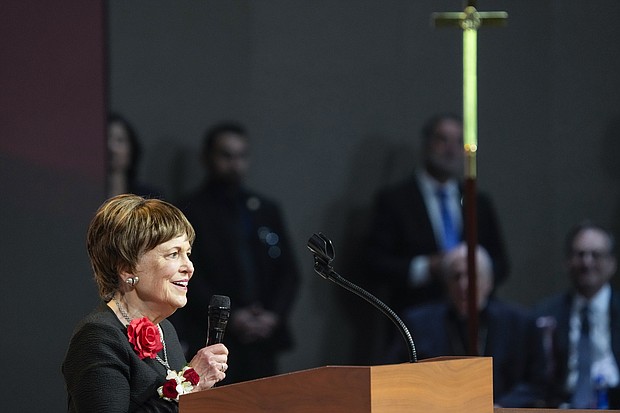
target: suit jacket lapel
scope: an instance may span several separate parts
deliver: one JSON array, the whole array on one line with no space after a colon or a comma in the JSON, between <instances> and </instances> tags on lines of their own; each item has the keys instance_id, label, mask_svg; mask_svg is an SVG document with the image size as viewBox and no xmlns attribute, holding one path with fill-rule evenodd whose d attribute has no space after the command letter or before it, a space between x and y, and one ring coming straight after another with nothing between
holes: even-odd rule
<instances>
[{"instance_id":1,"label":"suit jacket lapel","mask_svg":"<svg viewBox=\"0 0 620 413\"><path fill-rule=\"evenodd\" d=\"M430 215L419 183L417 177L415 177L411 180L411 184L406 193L406 201L409 206L410 212L410 216L421 221L419 223L422 234L418 234L419 237L427 240L434 245L433 252L439 249L438 243L435 237L434 229L430 220Z\"/></svg>"},{"instance_id":2,"label":"suit jacket lapel","mask_svg":"<svg viewBox=\"0 0 620 413\"><path fill-rule=\"evenodd\" d=\"M566 293L562 299L561 308L558 314L555 315L557 324L555 338L556 342L554 351L557 355L556 367L558 370L559 376L564 382L568 371L567 367L568 365L569 339L570 324L569 324L572 298L571 294Z\"/></svg>"}]
</instances>

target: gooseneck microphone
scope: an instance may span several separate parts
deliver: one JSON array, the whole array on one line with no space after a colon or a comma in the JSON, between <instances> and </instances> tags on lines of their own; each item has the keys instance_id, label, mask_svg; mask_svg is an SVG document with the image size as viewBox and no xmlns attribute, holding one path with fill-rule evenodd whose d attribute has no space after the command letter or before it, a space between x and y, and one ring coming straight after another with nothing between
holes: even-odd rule
<instances>
[{"instance_id":1,"label":"gooseneck microphone","mask_svg":"<svg viewBox=\"0 0 620 413\"><path fill-rule=\"evenodd\" d=\"M409 363L417 362L417 356L414 342L410 333L407 327L394 311L376 297L360 287L343 278L332 269L331 262L335 255L332 243L326 236L319 232L318 234L313 234L309 240L307 245L314 256L314 268L316 272L324 278L331 281L361 297L384 313L397 327L406 341L409 355Z\"/></svg>"},{"instance_id":2,"label":"gooseneck microphone","mask_svg":"<svg viewBox=\"0 0 620 413\"><path fill-rule=\"evenodd\" d=\"M212 295L208 309L208 319L207 342L207 346L223 342L225 330L230 314L230 299L228 296L216 295Z\"/></svg>"}]
</instances>

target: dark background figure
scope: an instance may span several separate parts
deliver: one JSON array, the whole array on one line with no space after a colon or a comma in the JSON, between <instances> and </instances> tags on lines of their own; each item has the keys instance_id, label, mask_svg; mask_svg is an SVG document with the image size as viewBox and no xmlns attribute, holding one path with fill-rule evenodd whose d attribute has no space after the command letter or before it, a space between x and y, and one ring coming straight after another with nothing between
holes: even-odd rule
<instances>
[{"instance_id":1,"label":"dark background figure","mask_svg":"<svg viewBox=\"0 0 620 413\"><path fill-rule=\"evenodd\" d=\"M203 157L208 174L204 186L179 204L195 227L197 235L192 255L197 271L190 285L188 294L190 305L175 314L181 340L185 342L190 353L204 345L210 296L214 294L228 295L231 300L231 313L224 341L231 351L231 363L236 367L228 372L226 384L278 374L277 359L280 352L292 348L293 338L287 322L295 299L299 280L298 271L282 214L278 205L273 201L245 187L244 183L249 165L248 138L245 129L237 123L225 122L212 127L205 135Z\"/></svg>"},{"instance_id":2,"label":"dark background figure","mask_svg":"<svg viewBox=\"0 0 620 413\"><path fill-rule=\"evenodd\" d=\"M609 230L595 223L586 221L573 227L566 236L565 253L567 271L572 287L565 291L546 298L536 306L537 325L541 328L547 365L547 402L549 407L596 408L598 403L595 396L597 384L608 388L610 408L620 408L618 397L620 381L618 365L620 354L620 294L609 284L617 268L617 261L614 252L614 238Z\"/></svg>"},{"instance_id":3,"label":"dark background figure","mask_svg":"<svg viewBox=\"0 0 620 413\"><path fill-rule=\"evenodd\" d=\"M463 239L464 227L463 189L460 181L463 170L463 137L462 122L459 116L452 114L438 114L428 120L422 130L422 167L417 169L414 174L403 182L380 190L375 199L374 213L369 234L367 256L369 264L370 277L387 286L387 302L397 313L406 307L441 298L443 289L440 277L440 267L443 254L451 249ZM500 227L493 205L488 197L481 193L477 194L477 221L478 241L489 253L493 263L494 285L498 285L507 278L508 262Z\"/></svg>"},{"instance_id":4,"label":"dark background figure","mask_svg":"<svg viewBox=\"0 0 620 413\"><path fill-rule=\"evenodd\" d=\"M493 284L493 272L490 257L482 247L478 247L476 254L477 276L477 307L479 311L479 332L478 351L480 355L493 357L493 382L494 402L497 407L540 407L542 398L539 374L541 363L540 355L534 352L528 353L525 349L530 348L537 343L533 322L524 308L492 296ZM403 321L413 334L419 360L442 356L468 356L468 296L467 247L463 243L443 256L440 268L442 285L445 289L446 298L434 302L409 307L403 313ZM396 337L387 361L394 362L406 360L402 337Z\"/></svg>"},{"instance_id":5,"label":"dark background figure","mask_svg":"<svg viewBox=\"0 0 620 413\"><path fill-rule=\"evenodd\" d=\"M161 191L138 180L138 174L140 163L142 156L142 148L137 134L131 123L124 117L119 114L112 113L108 116L107 125L107 146L108 150L107 189L107 196L110 197L125 193L130 193L150 198L163 198Z\"/></svg>"},{"instance_id":6,"label":"dark background figure","mask_svg":"<svg viewBox=\"0 0 620 413\"><path fill-rule=\"evenodd\" d=\"M3 198L0 225L5 256L20 264L20 278L6 265L3 274L12 284L2 304L6 322L0 346L7 355L5 368L17 374L2 378L6 411L37 411L43 404L52 412L66 408L64 387L59 368L73 326L98 298L92 280L82 275L90 271L82 240L92 213L105 197L105 115L110 106L128 115L139 129L144 147L143 177L171 194L184 193L199 182L198 169L185 163L196 152L203 126L232 115L245 119L261 149L253 152L252 186L266 191L284 204L298 258L310 261L305 240L318 229L334 237L337 254L336 267L344 275L354 274L341 266L345 243L338 239L341 221L338 211L365 208L373 190L412 169L387 155L386 150L409 148L410 131L420 129L422 119L439 109L460 110L461 66L456 60L462 46L459 30L437 30L428 24L431 12L460 9L457 1L440 8L437 0L381 2L366 0L351 2L307 2L303 11L291 2L266 2L176 1L46 2L23 0L2 9L3 50L12 58L3 60L0 156L0 187ZM594 7L583 7L583 1L539 2L534 14L531 2L499 1L479 3L482 9L508 10L509 26L480 32L479 185L492 194L506 237L512 272L497 294L529 305L567 285L561 245L567 228L587 215L613 227L617 236L620 218L619 108L620 56L618 52L620 1L599 0ZM349 345L334 350L334 338L349 342L349 325L342 321L341 305L312 270L311 262L303 265L304 285L290 318L299 341L294 350L281 357L281 368L289 372L347 360ZM44 384L35 391L21 383L30 380L33 370ZM71 313L57 304L58 300L71 302ZM381 171L398 164L387 180ZM378 332L369 329L366 338Z\"/></svg>"}]
</instances>

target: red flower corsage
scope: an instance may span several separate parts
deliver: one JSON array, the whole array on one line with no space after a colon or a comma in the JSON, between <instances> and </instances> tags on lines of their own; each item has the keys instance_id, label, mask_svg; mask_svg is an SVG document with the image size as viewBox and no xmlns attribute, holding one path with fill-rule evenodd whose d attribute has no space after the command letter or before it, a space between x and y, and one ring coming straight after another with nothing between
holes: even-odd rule
<instances>
[{"instance_id":1,"label":"red flower corsage","mask_svg":"<svg viewBox=\"0 0 620 413\"><path fill-rule=\"evenodd\" d=\"M127 328L127 333L129 341L133 346L138 355L142 359L149 358L153 359L156 358L158 352L163 349L163 345L158 327L146 317L138 319L132 319Z\"/></svg>"},{"instance_id":2,"label":"red flower corsage","mask_svg":"<svg viewBox=\"0 0 620 413\"><path fill-rule=\"evenodd\" d=\"M180 395L181 395L191 392L195 386L199 383L200 378L194 369L188 366L186 366L178 373L172 370L168 371L166 378L166 382L161 386L157 390L160 397L169 401L178 401Z\"/></svg>"}]
</instances>

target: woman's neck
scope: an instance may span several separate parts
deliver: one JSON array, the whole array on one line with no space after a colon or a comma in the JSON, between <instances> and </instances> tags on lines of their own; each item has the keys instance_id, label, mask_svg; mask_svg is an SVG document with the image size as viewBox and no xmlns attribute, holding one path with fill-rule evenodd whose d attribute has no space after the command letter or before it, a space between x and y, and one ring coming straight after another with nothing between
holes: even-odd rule
<instances>
[{"instance_id":1,"label":"woman's neck","mask_svg":"<svg viewBox=\"0 0 620 413\"><path fill-rule=\"evenodd\" d=\"M165 318L165 317L148 310L148 307L138 299L133 297L131 292L123 294L118 293L114 295L113 299L108 302L108 306L113 310L117 317L123 324L128 325L132 319L146 317L155 324L157 324Z\"/></svg>"}]
</instances>

